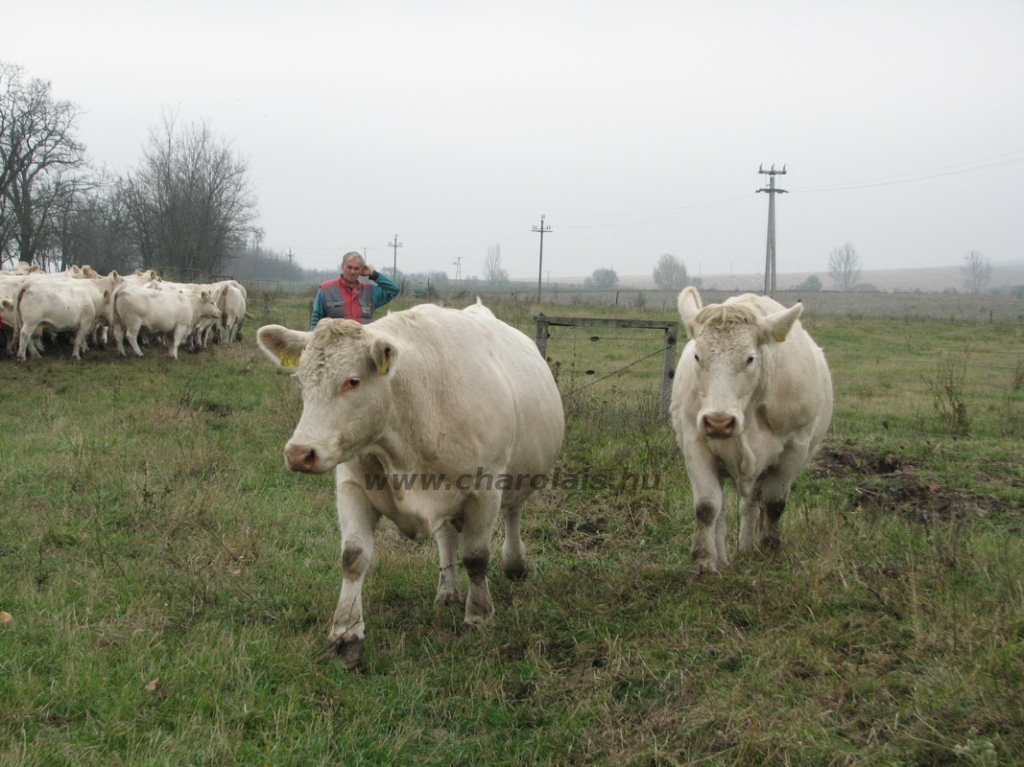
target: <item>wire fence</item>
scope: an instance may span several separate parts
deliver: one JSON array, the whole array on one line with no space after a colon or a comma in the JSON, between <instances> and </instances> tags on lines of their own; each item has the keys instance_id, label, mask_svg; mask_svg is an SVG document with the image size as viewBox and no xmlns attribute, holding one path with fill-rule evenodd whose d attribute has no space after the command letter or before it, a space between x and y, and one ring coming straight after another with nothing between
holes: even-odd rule
<instances>
[{"instance_id":1,"label":"wire fence","mask_svg":"<svg viewBox=\"0 0 1024 767\"><path fill-rule=\"evenodd\" d=\"M934 354L927 349L930 339L921 339L921 349L880 348L870 353L832 340L827 355L832 369L835 398L833 432L854 437L876 435L902 436L908 439L975 440L1012 444L1024 438L1024 344L1012 340L1001 348L946 348ZM604 398L628 395L657 395L663 379L663 345L649 330L619 329L596 331L592 328L551 326L545 351L564 397L586 394Z\"/></svg>"}]
</instances>

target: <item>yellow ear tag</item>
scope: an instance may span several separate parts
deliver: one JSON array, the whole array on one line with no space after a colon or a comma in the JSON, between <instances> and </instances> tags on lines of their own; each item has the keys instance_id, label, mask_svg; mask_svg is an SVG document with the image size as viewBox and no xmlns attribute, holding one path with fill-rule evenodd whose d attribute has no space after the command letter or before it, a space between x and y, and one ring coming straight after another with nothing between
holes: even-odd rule
<instances>
[{"instance_id":1,"label":"yellow ear tag","mask_svg":"<svg viewBox=\"0 0 1024 767\"><path fill-rule=\"evenodd\" d=\"M282 367L291 368L298 368L299 357L288 353L283 353L279 358L280 364Z\"/></svg>"},{"instance_id":2,"label":"yellow ear tag","mask_svg":"<svg viewBox=\"0 0 1024 767\"><path fill-rule=\"evenodd\" d=\"M786 332L776 336L776 341L780 343L785 341L787 336Z\"/></svg>"},{"instance_id":3,"label":"yellow ear tag","mask_svg":"<svg viewBox=\"0 0 1024 767\"><path fill-rule=\"evenodd\" d=\"M378 371L380 375L384 376L388 372L390 361L389 359L385 358L384 362L383 362Z\"/></svg>"}]
</instances>

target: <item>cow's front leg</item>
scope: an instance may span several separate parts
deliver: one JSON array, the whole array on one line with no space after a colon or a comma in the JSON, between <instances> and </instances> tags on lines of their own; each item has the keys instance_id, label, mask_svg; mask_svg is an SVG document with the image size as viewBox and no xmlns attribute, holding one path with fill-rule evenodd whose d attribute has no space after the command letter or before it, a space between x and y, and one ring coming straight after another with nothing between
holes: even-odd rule
<instances>
[{"instance_id":1,"label":"cow's front leg","mask_svg":"<svg viewBox=\"0 0 1024 767\"><path fill-rule=\"evenodd\" d=\"M338 603L333 617L329 635L330 653L341 659L345 668L354 668L363 657L365 638L365 627L361 599L363 580L371 565L374 548L374 530L380 515L374 510L363 490L355 481L342 481L342 467L338 466L337 501L339 523L342 539L342 563L343 579Z\"/></svg>"},{"instance_id":2,"label":"cow's front leg","mask_svg":"<svg viewBox=\"0 0 1024 767\"><path fill-rule=\"evenodd\" d=\"M684 446L684 456L692 492L697 525L692 552L692 568L698 574L718 574L719 568L728 565L729 560L726 544L726 525L723 510L724 496L722 480L718 473L714 456L698 441Z\"/></svg>"},{"instance_id":3,"label":"cow's front leg","mask_svg":"<svg viewBox=\"0 0 1024 767\"><path fill-rule=\"evenodd\" d=\"M464 510L464 525L462 533L462 552L463 562L469 577L469 589L466 602L464 624L474 628L485 624L493 617L494 609L489 592L487 573L489 564L491 539L498 515L501 496L501 491L475 493L468 498Z\"/></svg>"},{"instance_id":4,"label":"cow's front leg","mask_svg":"<svg viewBox=\"0 0 1024 767\"><path fill-rule=\"evenodd\" d=\"M458 547L458 532L450 522L445 522L434 535L438 547L440 572L435 601L436 607L462 604L463 599L457 571Z\"/></svg>"}]
</instances>

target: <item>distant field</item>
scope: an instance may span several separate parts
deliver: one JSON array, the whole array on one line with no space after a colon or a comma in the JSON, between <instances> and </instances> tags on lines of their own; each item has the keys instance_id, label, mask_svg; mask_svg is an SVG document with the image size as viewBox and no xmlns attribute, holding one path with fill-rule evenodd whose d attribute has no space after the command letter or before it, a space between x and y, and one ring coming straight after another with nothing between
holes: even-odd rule
<instances>
[{"instance_id":1,"label":"distant field","mask_svg":"<svg viewBox=\"0 0 1024 767\"><path fill-rule=\"evenodd\" d=\"M786 306L802 300L809 314L843 315L855 318L868 317L900 319L928 318L973 323L994 322L1024 325L1024 295L1007 293L977 295L965 293L921 292L853 292L817 291L805 292L780 290L775 297ZM595 312L626 312L622 316L670 318L675 316L677 291L628 288L613 290L597 290L560 286L547 286L542 292L542 304L536 304L536 286L519 285L509 288L485 286L456 287L447 285L438 290L435 300L456 305L473 301L478 294L488 301L500 301L504 304L520 306L527 312L543 311L549 314L555 313L553 307L580 309L586 307ZM287 283L257 284L251 289L257 294L307 296L310 303L317 286ZM701 290L706 302L720 301L737 293L718 290ZM399 301L404 305L426 299L422 289L414 299L410 290Z\"/></svg>"},{"instance_id":2,"label":"distant field","mask_svg":"<svg viewBox=\"0 0 1024 767\"><path fill-rule=\"evenodd\" d=\"M0 751L2 767L221 765L437 765L631 765L1024 765L1024 306L1019 299L892 295L871 305L844 303L840 294L805 296L805 324L828 355L836 386L836 417L824 450L796 487L783 521L784 550L774 558L744 557L719 577L696 578L688 571L694 512L682 462L669 425L659 418L660 332L553 329L548 349L567 411L567 437L557 467L563 480L531 502L523 519L531 576L515 584L492 572L495 624L484 632L460 633L461 611L432 609L437 563L433 543L406 541L384 520L364 596L368 622L366 664L349 674L321 656L341 577L332 478L290 474L281 453L302 409L296 383L266 362L251 340L260 321L307 328L310 294L252 290L244 342L172 360L151 351L141 360L92 349L79 364L59 349L23 364L0 357L0 614ZM492 296L487 300L499 316L531 335L534 314L675 319L674 297L645 295L643 309L623 290L618 306L571 297L559 305ZM618 488L594 477L642 477ZM458 308L475 299L466 294L442 298Z\"/></svg>"}]
</instances>

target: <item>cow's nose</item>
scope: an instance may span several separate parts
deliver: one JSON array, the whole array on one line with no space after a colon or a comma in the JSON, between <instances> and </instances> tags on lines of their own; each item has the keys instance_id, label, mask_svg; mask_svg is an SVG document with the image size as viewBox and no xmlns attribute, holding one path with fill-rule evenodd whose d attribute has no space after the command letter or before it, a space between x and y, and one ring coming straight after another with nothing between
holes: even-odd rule
<instances>
[{"instance_id":1,"label":"cow's nose","mask_svg":"<svg viewBox=\"0 0 1024 767\"><path fill-rule=\"evenodd\" d=\"M733 434L736 426L736 420L734 416L723 414L711 413L705 415L703 419L703 426L706 434L710 437L718 437L722 438L729 437Z\"/></svg>"},{"instance_id":2,"label":"cow's nose","mask_svg":"<svg viewBox=\"0 0 1024 767\"><path fill-rule=\"evenodd\" d=\"M288 468L293 471L309 472L313 472L316 466L318 458L316 450L312 447L301 445L293 445L289 444L285 450L285 457Z\"/></svg>"}]
</instances>

